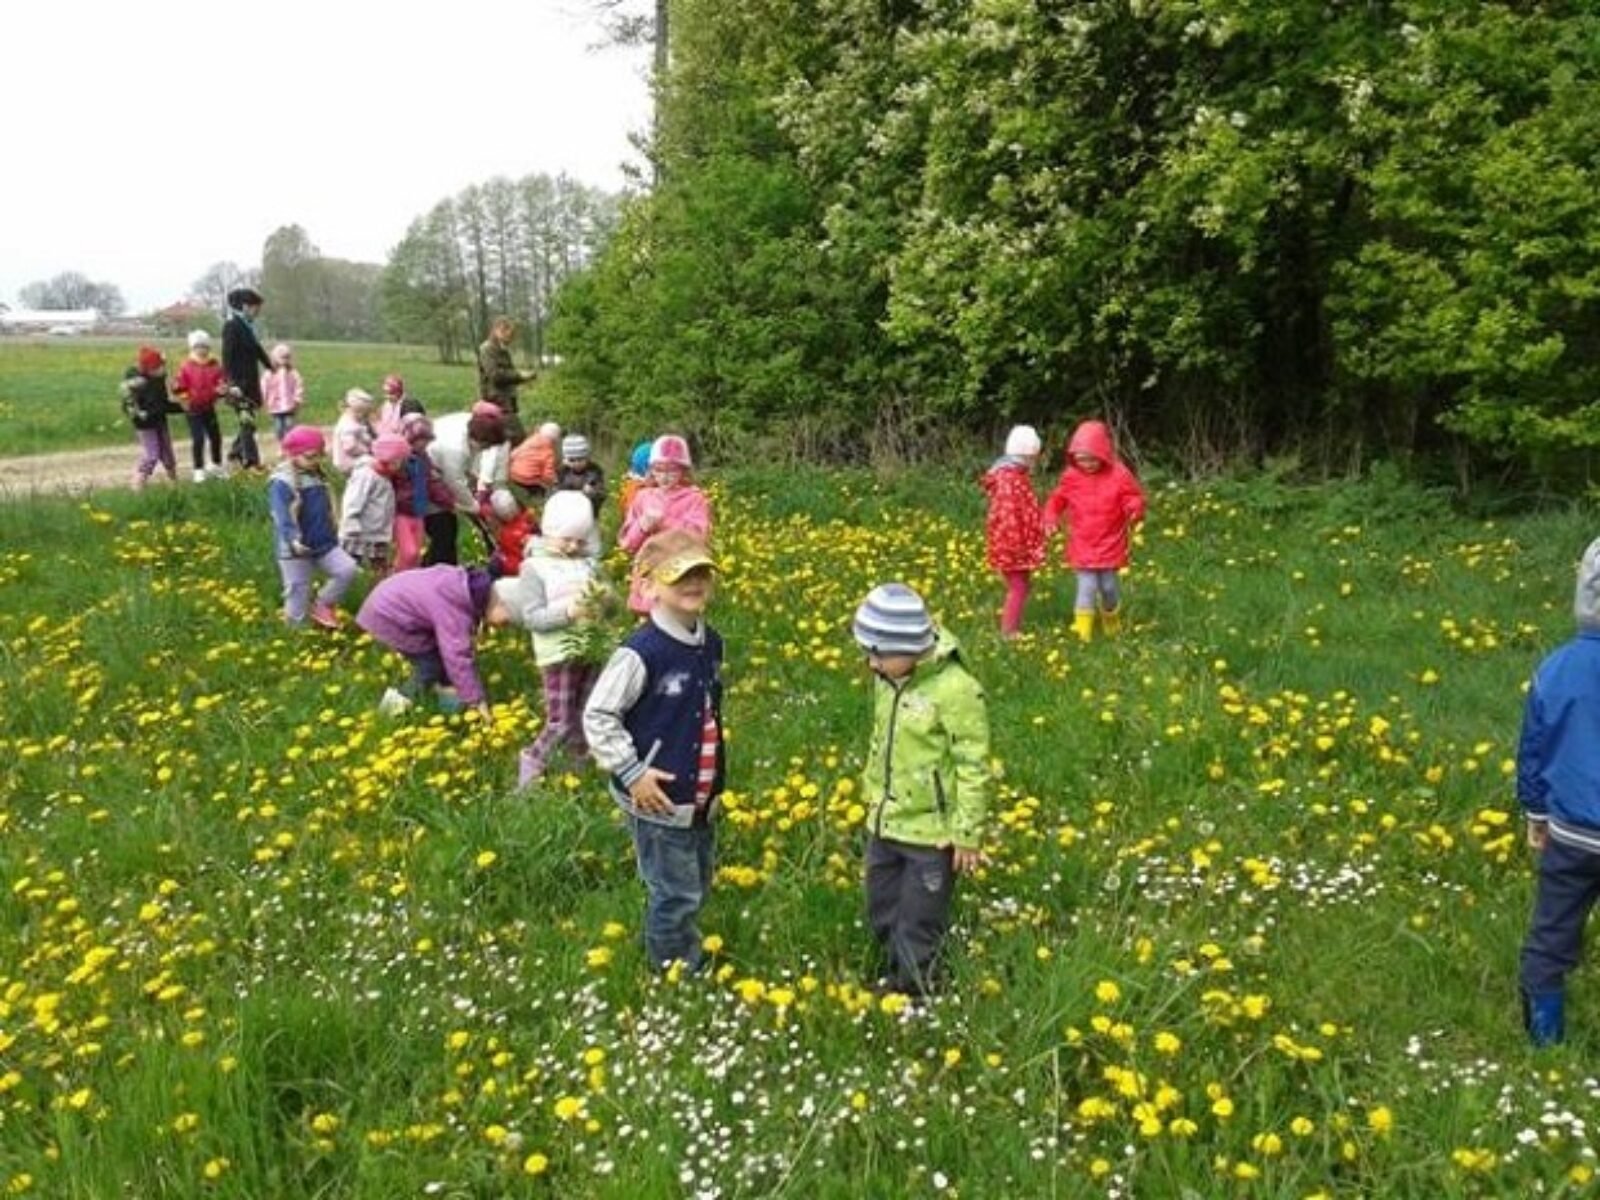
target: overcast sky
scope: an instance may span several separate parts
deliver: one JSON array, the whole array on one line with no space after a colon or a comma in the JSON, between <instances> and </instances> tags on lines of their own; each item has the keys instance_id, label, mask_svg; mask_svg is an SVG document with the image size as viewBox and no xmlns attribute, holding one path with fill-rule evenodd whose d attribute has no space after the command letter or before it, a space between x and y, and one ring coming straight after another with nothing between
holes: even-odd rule
<instances>
[{"instance_id":1,"label":"overcast sky","mask_svg":"<svg viewBox=\"0 0 1600 1200\"><path fill-rule=\"evenodd\" d=\"M623 162L638 162L627 138L649 124L644 51L594 47L602 40L589 0L459 0L455 3L354 0L184 0L6 0L0 50L0 300L17 306L20 287L68 269L120 286L132 312L175 302L207 267L220 259L258 266L265 237L282 225L299 223L325 255L381 263L415 217L471 183L541 172L620 190Z\"/></svg>"}]
</instances>

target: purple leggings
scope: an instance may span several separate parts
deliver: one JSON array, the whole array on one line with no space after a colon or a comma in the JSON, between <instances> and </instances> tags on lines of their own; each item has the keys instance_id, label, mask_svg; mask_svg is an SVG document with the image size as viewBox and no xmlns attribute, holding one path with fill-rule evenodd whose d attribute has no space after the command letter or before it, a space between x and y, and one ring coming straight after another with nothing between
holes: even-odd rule
<instances>
[{"instance_id":1,"label":"purple leggings","mask_svg":"<svg viewBox=\"0 0 1600 1200\"><path fill-rule=\"evenodd\" d=\"M141 480L147 480L152 474L158 462L162 465L170 478L175 476L176 460L172 438L167 425L164 421L155 428L136 430L140 446L141 456L136 468L136 475Z\"/></svg>"},{"instance_id":2,"label":"purple leggings","mask_svg":"<svg viewBox=\"0 0 1600 1200\"><path fill-rule=\"evenodd\" d=\"M342 549L336 546L314 558L279 558L278 563L284 587L284 619L294 626L303 623L309 613L311 588L314 572L319 570L328 577L317 596L317 604L336 605L351 584L359 570L356 562Z\"/></svg>"}]
</instances>

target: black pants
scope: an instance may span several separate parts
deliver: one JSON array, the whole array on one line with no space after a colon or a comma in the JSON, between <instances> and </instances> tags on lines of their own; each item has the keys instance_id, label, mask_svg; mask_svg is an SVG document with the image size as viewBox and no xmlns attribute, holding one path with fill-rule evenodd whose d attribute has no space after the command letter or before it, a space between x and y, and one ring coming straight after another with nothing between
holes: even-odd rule
<instances>
[{"instance_id":1,"label":"black pants","mask_svg":"<svg viewBox=\"0 0 1600 1200\"><path fill-rule=\"evenodd\" d=\"M1521 987L1528 996L1562 991L1566 975L1577 965L1581 953L1583 926L1600 893L1600 855L1559 842L1552 837L1539 857L1537 890L1533 916L1521 956Z\"/></svg>"},{"instance_id":2,"label":"black pants","mask_svg":"<svg viewBox=\"0 0 1600 1200\"><path fill-rule=\"evenodd\" d=\"M439 511L424 516L424 527L427 539L427 548L422 561L423 567L443 564L457 565L459 561L458 544L459 521L455 511Z\"/></svg>"},{"instance_id":3,"label":"black pants","mask_svg":"<svg viewBox=\"0 0 1600 1200\"><path fill-rule=\"evenodd\" d=\"M211 465L221 466L222 460L220 424L214 408L197 413L192 412L185 414L192 441L192 461L195 470L202 470L206 465L206 451L209 447Z\"/></svg>"},{"instance_id":4,"label":"black pants","mask_svg":"<svg viewBox=\"0 0 1600 1200\"><path fill-rule=\"evenodd\" d=\"M931 990L940 947L947 929L954 885L953 852L950 848L938 849L874 837L867 844L865 879L868 921L888 961L886 984L892 990L918 995Z\"/></svg>"}]
</instances>

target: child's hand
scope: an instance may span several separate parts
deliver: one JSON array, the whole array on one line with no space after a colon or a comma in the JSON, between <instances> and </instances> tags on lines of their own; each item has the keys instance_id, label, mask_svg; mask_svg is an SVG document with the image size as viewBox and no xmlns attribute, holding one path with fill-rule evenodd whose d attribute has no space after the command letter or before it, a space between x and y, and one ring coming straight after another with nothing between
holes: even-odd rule
<instances>
[{"instance_id":1,"label":"child's hand","mask_svg":"<svg viewBox=\"0 0 1600 1200\"><path fill-rule=\"evenodd\" d=\"M987 860L985 855L980 850L960 847L953 847L952 867L958 874L970 872L985 864Z\"/></svg>"},{"instance_id":2,"label":"child's hand","mask_svg":"<svg viewBox=\"0 0 1600 1200\"><path fill-rule=\"evenodd\" d=\"M1546 822L1529 820L1527 824L1526 840L1528 845L1535 853L1542 853L1546 848L1549 838L1549 828Z\"/></svg>"},{"instance_id":3,"label":"child's hand","mask_svg":"<svg viewBox=\"0 0 1600 1200\"><path fill-rule=\"evenodd\" d=\"M671 815L674 811L674 805L660 784L675 780L675 774L651 767L628 788L630 798L638 810L659 815Z\"/></svg>"},{"instance_id":4,"label":"child's hand","mask_svg":"<svg viewBox=\"0 0 1600 1200\"><path fill-rule=\"evenodd\" d=\"M297 539L291 542L290 548L292 557L308 557L311 553L309 547L301 541Z\"/></svg>"},{"instance_id":5,"label":"child's hand","mask_svg":"<svg viewBox=\"0 0 1600 1200\"><path fill-rule=\"evenodd\" d=\"M484 701L476 707L476 711L486 725L493 725L493 714L492 709L488 701Z\"/></svg>"}]
</instances>

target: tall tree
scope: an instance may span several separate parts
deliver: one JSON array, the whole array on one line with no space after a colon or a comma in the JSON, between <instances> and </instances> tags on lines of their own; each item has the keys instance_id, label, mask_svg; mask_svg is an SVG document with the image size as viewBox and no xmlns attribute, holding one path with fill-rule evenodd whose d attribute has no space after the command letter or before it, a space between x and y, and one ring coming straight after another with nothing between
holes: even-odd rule
<instances>
[{"instance_id":1,"label":"tall tree","mask_svg":"<svg viewBox=\"0 0 1600 1200\"><path fill-rule=\"evenodd\" d=\"M244 268L229 260L215 262L190 285L190 297L204 308L215 313L221 313L226 305L226 296L229 291L238 286L260 287L260 269L252 267Z\"/></svg>"},{"instance_id":2,"label":"tall tree","mask_svg":"<svg viewBox=\"0 0 1600 1200\"><path fill-rule=\"evenodd\" d=\"M125 310L125 302L119 288L109 283L92 281L81 272L65 271L47 280L29 283L19 290L19 300L28 307L51 310L74 309L96 309L104 316L112 317L121 315Z\"/></svg>"}]
</instances>

